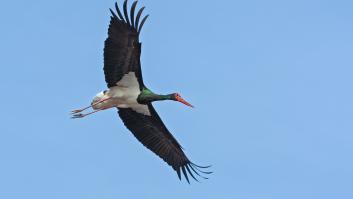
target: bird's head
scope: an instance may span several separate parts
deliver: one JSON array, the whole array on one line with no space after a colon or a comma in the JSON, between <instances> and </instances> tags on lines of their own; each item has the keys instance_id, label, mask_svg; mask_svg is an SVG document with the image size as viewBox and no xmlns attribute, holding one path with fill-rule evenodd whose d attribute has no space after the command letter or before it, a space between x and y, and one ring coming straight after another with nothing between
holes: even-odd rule
<instances>
[{"instance_id":1,"label":"bird's head","mask_svg":"<svg viewBox=\"0 0 353 199\"><path fill-rule=\"evenodd\" d=\"M189 103L185 100L183 99L179 93L173 93L172 96L172 100L180 102L190 107L194 108L194 106Z\"/></svg>"}]
</instances>

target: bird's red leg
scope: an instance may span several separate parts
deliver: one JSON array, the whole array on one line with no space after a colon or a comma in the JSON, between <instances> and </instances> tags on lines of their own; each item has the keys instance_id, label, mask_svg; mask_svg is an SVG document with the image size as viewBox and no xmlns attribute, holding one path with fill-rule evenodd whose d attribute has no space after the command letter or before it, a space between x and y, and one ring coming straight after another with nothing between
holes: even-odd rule
<instances>
[{"instance_id":1,"label":"bird's red leg","mask_svg":"<svg viewBox=\"0 0 353 199\"><path fill-rule=\"evenodd\" d=\"M103 109L99 109L89 113L85 114L80 113L76 114L74 114L71 118L73 119L82 118L95 113L103 110L106 110L108 108L101 108Z\"/></svg>"},{"instance_id":2,"label":"bird's red leg","mask_svg":"<svg viewBox=\"0 0 353 199\"><path fill-rule=\"evenodd\" d=\"M91 107L103 102L108 100L112 98L110 97L103 99L95 103L90 105L90 106L84 108L71 111L72 114L76 114L88 109L91 108Z\"/></svg>"}]
</instances>

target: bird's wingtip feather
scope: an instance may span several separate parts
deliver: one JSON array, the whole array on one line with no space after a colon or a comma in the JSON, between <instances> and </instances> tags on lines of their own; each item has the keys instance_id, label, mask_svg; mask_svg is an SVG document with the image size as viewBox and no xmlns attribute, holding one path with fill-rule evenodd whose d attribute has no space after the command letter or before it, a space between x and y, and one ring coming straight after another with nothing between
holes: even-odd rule
<instances>
[{"instance_id":1,"label":"bird's wingtip feather","mask_svg":"<svg viewBox=\"0 0 353 199\"><path fill-rule=\"evenodd\" d=\"M185 168L185 166L180 167L182 168L182 171L186 180L187 180L188 184L190 184L190 182L187 174Z\"/></svg>"}]
</instances>

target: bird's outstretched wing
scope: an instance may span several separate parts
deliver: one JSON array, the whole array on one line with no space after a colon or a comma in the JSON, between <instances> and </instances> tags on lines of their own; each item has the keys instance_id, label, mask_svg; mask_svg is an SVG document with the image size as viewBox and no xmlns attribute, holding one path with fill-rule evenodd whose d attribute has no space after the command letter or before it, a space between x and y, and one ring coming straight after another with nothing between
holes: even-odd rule
<instances>
[{"instance_id":1,"label":"bird's outstretched wing","mask_svg":"<svg viewBox=\"0 0 353 199\"><path fill-rule=\"evenodd\" d=\"M144 7L140 9L135 18L135 12L137 1L134 2L131 7L130 15L129 17L127 5L127 0L125 0L123 5L123 9L124 17L120 10L117 3L115 4L116 12L110 9L112 15L108 31L108 37L105 42L104 53L104 68L105 78L108 88L116 86L117 82L121 80L124 75L130 72L134 72L139 82L140 90L143 86L143 81L142 77L140 64L141 44L139 41L139 35L148 15L145 16L140 23L140 21Z\"/></svg>"},{"instance_id":2,"label":"bird's outstretched wing","mask_svg":"<svg viewBox=\"0 0 353 199\"><path fill-rule=\"evenodd\" d=\"M194 173L200 177L207 179L200 174L209 174L212 172L207 172L200 170L210 166L204 167L198 166L190 161L187 157L183 151L181 146L173 136L168 130L162 121L153 107L152 104L147 104L150 114L151 115L146 115L138 113L133 110L129 108L124 109L119 107L119 114L125 125L143 145L149 149L161 158L173 168L177 173L180 180L181 178L181 171L189 183L189 175L197 181L198 181Z\"/></svg>"}]
</instances>

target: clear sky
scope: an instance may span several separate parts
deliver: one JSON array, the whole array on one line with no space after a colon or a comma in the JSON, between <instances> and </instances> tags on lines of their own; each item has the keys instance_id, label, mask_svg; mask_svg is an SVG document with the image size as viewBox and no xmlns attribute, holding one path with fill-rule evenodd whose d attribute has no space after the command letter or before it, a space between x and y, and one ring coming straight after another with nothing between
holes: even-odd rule
<instances>
[{"instance_id":1,"label":"clear sky","mask_svg":"<svg viewBox=\"0 0 353 199\"><path fill-rule=\"evenodd\" d=\"M232 0L204 1L199 0L155 1L140 0L139 6L145 5L150 17L145 25L142 35L143 48L142 63L145 83L156 93L180 92L182 96L196 106L194 110L175 102L155 102L155 107L170 130L184 147L187 154L194 162L203 165L213 164L211 179L189 185L184 181L180 182L175 172L161 160L141 145L123 125L115 110L109 110L81 120L70 120L69 110L87 105L96 93L106 88L103 75L103 43L106 37L110 14L108 9L114 6L114 0L87 1L79 0L72 1L64 0L57 1L39 0L29 1L19 0L0 2L0 67L1 110L0 141L0 199L98 199L136 198L271 199L312 199L353 198L353 77L353 1L299 0L295 1L263 0L236 1Z\"/></svg>"}]
</instances>

